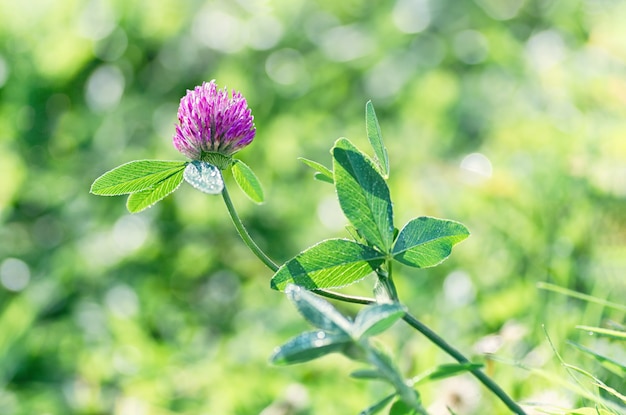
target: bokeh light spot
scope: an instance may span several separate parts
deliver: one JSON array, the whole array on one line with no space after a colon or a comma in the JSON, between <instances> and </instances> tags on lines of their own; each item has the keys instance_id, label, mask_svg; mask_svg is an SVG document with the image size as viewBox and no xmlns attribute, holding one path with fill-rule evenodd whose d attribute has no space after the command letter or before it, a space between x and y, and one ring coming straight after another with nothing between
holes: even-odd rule
<instances>
[{"instance_id":1,"label":"bokeh light spot","mask_svg":"<svg viewBox=\"0 0 626 415\"><path fill-rule=\"evenodd\" d=\"M14 258L6 258L0 266L0 283L8 290L16 292L21 291L27 286L30 280L30 268L24 261Z\"/></svg>"},{"instance_id":2,"label":"bokeh light spot","mask_svg":"<svg viewBox=\"0 0 626 415\"><path fill-rule=\"evenodd\" d=\"M115 315L122 318L127 318L136 315L139 310L139 300L134 290L126 284L120 284L109 289L105 296L105 303L108 309Z\"/></svg>"},{"instance_id":3,"label":"bokeh light spot","mask_svg":"<svg viewBox=\"0 0 626 415\"><path fill-rule=\"evenodd\" d=\"M487 40L480 32L473 30L466 30L459 33L454 37L453 48L455 54L462 62L469 64L477 64L485 60L488 55L488 44Z\"/></svg>"},{"instance_id":4,"label":"bokeh light spot","mask_svg":"<svg viewBox=\"0 0 626 415\"><path fill-rule=\"evenodd\" d=\"M9 74L9 68L5 58L1 55L0 56L0 88L2 88L6 82L8 78Z\"/></svg>"},{"instance_id":5,"label":"bokeh light spot","mask_svg":"<svg viewBox=\"0 0 626 415\"><path fill-rule=\"evenodd\" d=\"M483 153L471 153L463 158L461 162L460 167L463 173L463 179L469 182L479 182L492 177L493 169L491 161Z\"/></svg>"},{"instance_id":6,"label":"bokeh light spot","mask_svg":"<svg viewBox=\"0 0 626 415\"><path fill-rule=\"evenodd\" d=\"M282 49L272 53L268 58L265 65L267 74L274 82L285 85L292 85L298 83L305 75L305 68L304 61L301 55L298 51L291 49Z\"/></svg>"},{"instance_id":7,"label":"bokeh light spot","mask_svg":"<svg viewBox=\"0 0 626 415\"><path fill-rule=\"evenodd\" d=\"M350 25L332 28L322 35L320 46L327 57L331 60L339 62L347 62L367 55L373 50L374 40L368 32L362 28L356 25Z\"/></svg>"},{"instance_id":8,"label":"bokeh light spot","mask_svg":"<svg viewBox=\"0 0 626 415\"><path fill-rule=\"evenodd\" d=\"M192 32L196 40L202 44L212 49L227 53L233 53L238 51L244 47L244 39L242 33L244 28L240 19L224 11L207 8L199 13L194 22Z\"/></svg>"},{"instance_id":9,"label":"bokeh light spot","mask_svg":"<svg viewBox=\"0 0 626 415\"><path fill-rule=\"evenodd\" d=\"M123 74L117 67L110 65L103 65L96 69L90 76L87 81L85 89L86 100L88 105L92 111L99 112L109 110L115 108L118 104L123 94L125 84L125 80Z\"/></svg>"},{"instance_id":10,"label":"bokeh light spot","mask_svg":"<svg viewBox=\"0 0 626 415\"><path fill-rule=\"evenodd\" d=\"M282 23L277 19L270 15L260 15L255 17L248 22L248 35L247 44L252 48L258 50L266 50L275 46L281 39L284 31Z\"/></svg>"},{"instance_id":11,"label":"bokeh light spot","mask_svg":"<svg viewBox=\"0 0 626 415\"><path fill-rule=\"evenodd\" d=\"M472 281L467 273L463 271L453 271L444 279L443 288L444 294L447 304L454 308L462 307L471 303L475 300L476 290Z\"/></svg>"},{"instance_id":12,"label":"bokeh light spot","mask_svg":"<svg viewBox=\"0 0 626 415\"><path fill-rule=\"evenodd\" d=\"M426 29L431 21L431 14L427 0L398 0L393 8L392 15L393 21L397 28L403 32L408 33L417 33Z\"/></svg>"}]
</instances>

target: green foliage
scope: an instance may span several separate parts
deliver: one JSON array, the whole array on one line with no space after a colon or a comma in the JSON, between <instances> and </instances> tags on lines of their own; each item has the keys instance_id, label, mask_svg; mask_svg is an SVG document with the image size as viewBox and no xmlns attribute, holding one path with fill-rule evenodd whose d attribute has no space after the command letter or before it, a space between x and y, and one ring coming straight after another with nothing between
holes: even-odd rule
<instances>
[{"instance_id":1,"label":"green foliage","mask_svg":"<svg viewBox=\"0 0 626 415\"><path fill-rule=\"evenodd\" d=\"M440 219L428 217L419 217L408 222L400 232L392 249L393 258L407 265L419 268L429 267L438 265L450 255L452 247L469 236L469 232L464 225L454 221Z\"/></svg>"},{"instance_id":2,"label":"green foliage","mask_svg":"<svg viewBox=\"0 0 626 415\"><path fill-rule=\"evenodd\" d=\"M291 282L308 289L329 288L340 287L356 282L375 270L384 260L384 255L376 250L349 240L341 239L329 239L321 242L307 249L282 265L272 278L271 283L272 288L282 290Z\"/></svg>"},{"instance_id":3,"label":"green foliage","mask_svg":"<svg viewBox=\"0 0 626 415\"><path fill-rule=\"evenodd\" d=\"M104 196L112 196L129 194L150 189L155 187L184 169L187 163L183 162L150 160L138 160L129 162L107 172L95 180L91 187L91 193Z\"/></svg>"},{"instance_id":4,"label":"green foliage","mask_svg":"<svg viewBox=\"0 0 626 415\"><path fill-rule=\"evenodd\" d=\"M484 365L476 363L454 363L452 364L443 364L434 368L412 380L413 384L417 385L423 382L439 380L455 376L476 369L481 369Z\"/></svg>"},{"instance_id":5,"label":"green foliage","mask_svg":"<svg viewBox=\"0 0 626 415\"><path fill-rule=\"evenodd\" d=\"M409 408L416 410L420 414L425 414L419 395L403 377L390 356L371 344L369 338L386 330L406 312L400 304L375 304L361 310L353 322L340 314L331 304L299 286L291 284L286 289L287 296L306 319L313 325L322 329L321 331L302 333L276 349L271 360L278 364L290 364L306 362L334 352L341 352L348 357L371 364L372 368L365 371L357 372L356 376L362 379L379 379L388 382ZM375 413L383 408L389 400L386 398L366 409L364 413Z\"/></svg>"},{"instance_id":6,"label":"green foliage","mask_svg":"<svg viewBox=\"0 0 626 415\"><path fill-rule=\"evenodd\" d=\"M286 288L285 293L292 302L303 317L314 326L328 332L335 333L341 333L351 335L352 332L351 323L329 303L307 291L300 286L291 284Z\"/></svg>"},{"instance_id":7,"label":"green foliage","mask_svg":"<svg viewBox=\"0 0 626 415\"><path fill-rule=\"evenodd\" d=\"M302 363L324 356L330 353L339 352L345 349L351 342L351 338L347 335L343 333L329 333L322 331L314 331L300 334L278 348L272 356L270 360L275 364L284 365Z\"/></svg>"},{"instance_id":8,"label":"green foliage","mask_svg":"<svg viewBox=\"0 0 626 415\"><path fill-rule=\"evenodd\" d=\"M334 183L334 176L331 170L322 164L299 156L298 160L317 171L313 177L318 180L323 181L330 183Z\"/></svg>"},{"instance_id":9,"label":"green foliage","mask_svg":"<svg viewBox=\"0 0 626 415\"><path fill-rule=\"evenodd\" d=\"M233 177L243 192L255 203L260 204L264 202L264 193L260 182L254 172L243 161L236 159L233 161L232 168Z\"/></svg>"},{"instance_id":10,"label":"green foliage","mask_svg":"<svg viewBox=\"0 0 626 415\"><path fill-rule=\"evenodd\" d=\"M320 239L347 237L326 206L334 190L305 177L296 156L327 162L329 145L342 134L372 157L363 128L362 104L371 98L381 122L393 172L388 184L397 228L419 214L461 220L473 233L441 266L421 269L402 266L393 268L404 300L462 345L477 345L498 335L502 341L495 357L534 363L547 343L539 322L546 322L565 361L587 369L606 382L604 368L592 357L565 342L566 338L614 360L624 354L620 342L575 329L576 325L611 328L610 320L623 324L624 311L536 289L536 282L546 282L625 307L624 250L626 243L626 206L623 167L626 154L623 71L626 7L620 1L502 2L435 2L275 1L261 11L251 2L204 2L200 8L190 2L154 0L148 6L133 2L35 2L0 2L0 385L0 414L210 413L255 414L287 402L297 414L353 414L382 397L380 387L344 378L355 364L332 358L285 371L266 364L269 353L305 323L284 298L266 287L271 273L243 251L218 197L208 197L184 185L145 215L119 215L120 200L93 197L84 191L100 173L129 160L180 158L171 143L179 100L186 90L212 79L247 96L258 131L254 142L237 156L273 183L264 205L257 207L233 198L248 229L273 259L286 260ZM521 402L537 402L537 412L555 407L588 408L587 414L622 414L623 410L594 409L598 388L587 384L585 395L562 384L573 382L554 359L540 359L551 378L521 375L499 362L488 365ZM430 347L402 341L389 331L384 341L415 374L447 361ZM426 406L446 395L437 383L419 389ZM478 413L499 414L506 410L483 392ZM6 289L5 282L30 276L22 291ZM291 389L306 384L309 400ZM361 282L348 290L366 295ZM427 5L418 15L408 5ZM16 260L28 271L10 266Z\"/></svg>"},{"instance_id":11,"label":"green foliage","mask_svg":"<svg viewBox=\"0 0 626 415\"><path fill-rule=\"evenodd\" d=\"M389 162L387 150L383 144L382 135L376 114L372 102L369 100L366 104L366 130L369 141L373 148L376 156L376 161L381 174L386 178L389 176Z\"/></svg>"},{"instance_id":12,"label":"green foliage","mask_svg":"<svg viewBox=\"0 0 626 415\"><path fill-rule=\"evenodd\" d=\"M391 402L395 396L396 395L389 395L378 402L360 412L359 415L373 415L378 413L384 409Z\"/></svg>"},{"instance_id":13,"label":"green foliage","mask_svg":"<svg viewBox=\"0 0 626 415\"><path fill-rule=\"evenodd\" d=\"M404 315L406 311L404 307L396 302L389 304L376 304L365 307L358 314L354 322L353 334L356 338L369 337L379 334L388 329Z\"/></svg>"},{"instance_id":14,"label":"green foliage","mask_svg":"<svg viewBox=\"0 0 626 415\"><path fill-rule=\"evenodd\" d=\"M147 189L130 194L127 200L127 208L129 212L136 213L150 207L177 189L183 180L184 170L179 170L174 174L163 180L157 184Z\"/></svg>"},{"instance_id":15,"label":"green foliage","mask_svg":"<svg viewBox=\"0 0 626 415\"><path fill-rule=\"evenodd\" d=\"M392 204L390 199L389 190L383 178L373 166L370 160L347 139L341 137L332 149L334 178L338 199L344 213L350 222L363 236L368 242L383 252L388 252L392 244L394 227L393 222Z\"/></svg>"}]
</instances>

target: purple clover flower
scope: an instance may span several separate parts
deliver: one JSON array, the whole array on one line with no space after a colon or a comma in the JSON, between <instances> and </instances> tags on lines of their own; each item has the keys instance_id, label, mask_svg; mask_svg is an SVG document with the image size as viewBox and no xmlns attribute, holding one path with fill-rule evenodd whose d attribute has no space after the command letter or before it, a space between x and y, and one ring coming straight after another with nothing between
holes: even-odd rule
<instances>
[{"instance_id":1,"label":"purple clover flower","mask_svg":"<svg viewBox=\"0 0 626 415\"><path fill-rule=\"evenodd\" d=\"M186 95L181 99L178 111L178 123L173 140L174 146L183 154L193 160L203 160L212 153L218 153L228 157L252 142L256 131L253 121L253 117L245 99L240 93L233 90L231 98L226 88L218 91L216 83L213 79L210 83L204 83L193 90L188 90Z\"/></svg>"}]
</instances>

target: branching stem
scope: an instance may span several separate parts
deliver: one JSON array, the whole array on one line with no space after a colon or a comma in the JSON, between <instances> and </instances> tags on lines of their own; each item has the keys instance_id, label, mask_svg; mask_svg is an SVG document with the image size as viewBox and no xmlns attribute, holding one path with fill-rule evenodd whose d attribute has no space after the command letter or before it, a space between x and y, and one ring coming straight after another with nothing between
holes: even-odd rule
<instances>
[{"instance_id":1,"label":"branching stem","mask_svg":"<svg viewBox=\"0 0 626 415\"><path fill-rule=\"evenodd\" d=\"M251 250L268 268L275 273L280 267L262 251L250 236L237 213L233 205L225 185L222 194L225 203L234 225L243 241ZM431 329L409 313L406 313L403 318L406 323L422 334L443 351L460 363L471 363L468 359ZM470 372L487 388L493 393L516 415L526 415L523 409L511 398L490 378L481 369L471 369ZM372 304L377 301L371 298L346 295L321 289L312 291L321 296L349 303L364 304ZM387 270L378 268L377 272L379 278L383 283L392 299L399 302L395 285L393 282L390 263L387 263Z\"/></svg>"}]
</instances>

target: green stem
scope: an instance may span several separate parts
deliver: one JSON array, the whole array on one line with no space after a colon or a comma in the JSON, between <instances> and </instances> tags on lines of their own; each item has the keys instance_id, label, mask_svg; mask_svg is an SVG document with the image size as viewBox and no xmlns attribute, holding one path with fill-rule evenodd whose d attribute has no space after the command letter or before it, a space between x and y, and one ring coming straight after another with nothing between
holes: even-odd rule
<instances>
[{"instance_id":1,"label":"green stem","mask_svg":"<svg viewBox=\"0 0 626 415\"><path fill-rule=\"evenodd\" d=\"M223 198L234 225L243 241L260 260L270 269L275 272L279 269L279 266L270 259L258 246L253 240L247 231L236 211L233 205L226 187L225 184L222 193Z\"/></svg>"},{"instance_id":2,"label":"green stem","mask_svg":"<svg viewBox=\"0 0 626 415\"><path fill-rule=\"evenodd\" d=\"M341 301L351 303L367 305L375 303L377 301L371 298L355 296L347 295L342 294L327 290L319 289L311 291L314 293L324 297Z\"/></svg>"},{"instance_id":3,"label":"green stem","mask_svg":"<svg viewBox=\"0 0 626 415\"><path fill-rule=\"evenodd\" d=\"M434 344L453 358L460 363L472 363L464 355L449 344L436 333L409 313L406 313L403 318L405 322L428 338ZM490 390L514 413L518 415L526 415L523 409L511 398L501 388L480 369L470 369L470 371L482 384Z\"/></svg>"},{"instance_id":4,"label":"green stem","mask_svg":"<svg viewBox=\"0 0 626 415\"><path fill-rule=\"evenodd\" d=\"M222 194L223 198L234 225L243 241L262 262L270 269L275 272L278 270L279 266L270 259L258 246L252 239L246 229L238 215L233 205L225 185ZM452 357L459 363L470 363L469 359L450 345L441 337L409 313L406 313L403 318L408 324L426 337L438 347ZM478 369L471 369L470 371L481 383L495 394L512 412L518 415L526 415L522 408L515 402L492 380L483 372ZM364 304L371 304L377 302L369 298L345 295L326 290L314 290L318 295L333 299L351 303ZM390 295L394 300L398 301L397 292L391 276L391 268L389 263L387 271L381 269L377 270L377 274L388 290Z\"/></svg>"}]
</instances>

